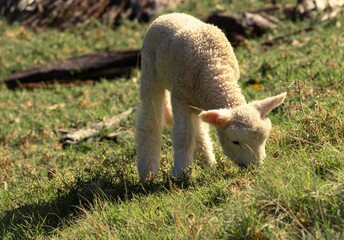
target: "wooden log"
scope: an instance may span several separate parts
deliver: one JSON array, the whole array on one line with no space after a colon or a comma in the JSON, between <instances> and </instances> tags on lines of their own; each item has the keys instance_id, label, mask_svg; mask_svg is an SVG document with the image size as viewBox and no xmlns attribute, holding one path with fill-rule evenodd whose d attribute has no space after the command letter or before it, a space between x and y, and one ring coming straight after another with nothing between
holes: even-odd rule
<instances>
[{"instance_id":1,"label":"wooden log","mask_svg":"<svg viewBox=\"0 0 344 240\"><path fill-rule=\"evenodd\" d=\"M321 13L325 13L324 14L321 19L323 20L327 20L337 15L341 10L341 9L344 5L344 0L330 0L332 1L326 0L297 0L297 3L295 7L291 12L290 18L291 16L292 20L302 20L306 18L311 18L316 17Z\"/></svg>"},{"instance_id":2,"label":"wooden log","mask_svg":"<svg viewBox=\"0 0 344 240\"><path fill-rule=\"evenodd\" d=\"M235 14L223 13L215 13L210 15L205 21L205 22L213 24L217 26L225 32L226 36L233 46L236 46L247 37L254 36L260 36L269 29L274 28L278 26L279 20L276 18L263 13L263 10L260 10L259 13L247 12Z\"/></svg>"},{"instance_id":3,"label":"wooden log","mask_svg":"<svg viewBox=\"0 0 344 240\"><path fill-rule=\"evenodd\" d=\"M119 25L122 18L136 19L140 21L149 21L151 17L160 13L165 9L169 7L174 7L178 4L182 3L187 0L123 0L119 1L107 0L26 0L0 0L0 14L6 17L9 21L11 23L17 22L25 26L34 28L39 27L56 27L62 30L64 30L78 23L86 23L92 19L106 19L107 22L112 22L116 25Z\"/></svg>"},{"instance_id":4,"label":"wooden log","mask_svg":"<svg viewBox=\"0 0 344 240\"><path fill-rule=\"evenodd\" d=\"M134 68L138 67L139 63L139 50L129 50L127 51L122 51L104 52L88 54L67 59L63 61L59 61L14 73L0 80L0 82L5 83L7 87L11 89L19 87L30 87L30 85L45 84L53 82L67 83L72 82L77 80L81 81L86 80L98 80L102 78L107 78L109 79L126 75L129 75Z\"/></svg>"}]
</instances>

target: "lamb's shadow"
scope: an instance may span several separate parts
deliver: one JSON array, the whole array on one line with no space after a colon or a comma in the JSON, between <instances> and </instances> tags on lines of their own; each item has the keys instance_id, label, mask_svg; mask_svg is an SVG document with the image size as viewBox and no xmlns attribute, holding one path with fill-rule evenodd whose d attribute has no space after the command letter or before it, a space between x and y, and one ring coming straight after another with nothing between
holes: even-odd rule
<instances>
[{"instance_id":1,"label":"lamb's shadow","mask_svg":"<svg viewBox=\"0 0 344 240\"><path fill-rule=\"evenodd\" d=\"M0 219L0 238L5 234L10 232L13 237L18 238L22 237L25 231L25 226L32 227L40 227L44 234L49 235L54 229L70 222L84 212L79 209L89 209L94 205L95 201L101 197L114 202L119 202L127 201L138 195L146 195L155 192L168 192L171 188L171 181L167 178L158 182L141 182L126 179L125 176L119 177L114 177L109 174L105 175L103 174L97 174L87 180L78 180L70 186L65 187L58 195L57 197L49 201L24 205L14 209L5 212ZM173 185L177 184L180 187L185 187L188 183L173 182Z\"/></svg>"}]
</instances>

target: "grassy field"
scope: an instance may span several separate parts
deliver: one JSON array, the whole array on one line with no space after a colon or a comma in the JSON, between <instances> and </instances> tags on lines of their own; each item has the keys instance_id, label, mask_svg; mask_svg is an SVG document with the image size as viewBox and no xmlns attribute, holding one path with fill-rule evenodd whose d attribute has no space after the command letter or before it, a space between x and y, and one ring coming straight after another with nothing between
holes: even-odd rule
<instances>
[{"instance_id":1,"label":"grassy field","mask_svg":"<svg viewBox=\"0 0 344 240\"><path fill-rule=\"evenodd\" d=\"M274 126L267 144L267 157L264 164L250 171L241 169L225 159L217 142L215 148L218 163L215 169L204 169L196 162L193 167L193 178L188 181L172 181L169 176L172 160L170 132L166 130L163 137L162 164L161 175L152 182L140 182L137 176L133 137L124 135L116 141L84 142L64 149L59 142L59 135L56 130L62 128L76 128L105 119L138 105L138 73L134 72L130 77L112 80L105 79L98 83L78 86L53 85L33 90L8 90L4 85L0 85L0 239L230 239L344 239L344 97L343 93L344 77L344 39L343 30L344 21L343 14L326 22L315 20L294 23L284 20L279 28L259 38L246 40L241 46L235 49L241 69L240 84L244 94L249 101L288 91L286 102L269 116ZM79 26L62 33L52 29L34 31L15 25L10 26L1 18L0 23L0 78L11 72L53 60L101 50L139 48L148 25L135 22L126 22L117 29L97 22ZM202 18L214 10L225 9L233 11L263 7L264 1L242 1L230 4L225 1L193 1L178 9ZM262 48L261 43L275 37L309 26L314 29L277 42L273 47ZM121 129L133 130L136 114L121 123Z\"/></svg>"}]
</instances>

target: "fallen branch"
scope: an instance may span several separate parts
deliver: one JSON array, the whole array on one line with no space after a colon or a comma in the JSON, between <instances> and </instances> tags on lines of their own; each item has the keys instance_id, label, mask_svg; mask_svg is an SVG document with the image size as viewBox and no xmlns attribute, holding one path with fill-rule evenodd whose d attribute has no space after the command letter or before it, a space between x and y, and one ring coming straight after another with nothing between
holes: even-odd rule
<instances>
[{"instance_id":1,"label":"fallen branch","mask_svg":"<svg viewBox=\"0 0 344 240\"><path fill-rule=\"evenodd\" d=\"M98 140L103 141L103 140L112 141L116 143L120 142L120 139L124 138L128 139L133 139L134 137L134 133L132 129L120 129L113 132L109 133L105 135Z\"/></svg>"},{"instance_id":2,"label":"fallen branch","mask_svg":"<svg viewBox=\"0 0 344 240\"><path fill-rule=\"evenodd\" d=\"M117 115L114 116L107 120L97 123L93 124L88 127L83 128L78 130L58 129L57 132L62 135L62 138L60 139L60 143L62 143L62 146L74 145L80 143L78 142L84 141L93 137L100 134L100 132L104 130L105 129L111 128L115 128L119 126L120 122L128 118L128 116L132 113L133 109L134 108L131 108L126 111ZM103 139L113 139L116 137L113 132L107 135L109 136L104 135Z\"/></svg>"},{"instance_id":3,"label":"fallen branch","mask_svg":"<svg viewBox=\"0 0 344 240\"><path fill-rule=\"evenodd\" d=\"M138 58L139 54L139 50L129 50L125 51L104 52L89 54L71 58L64 60L55 62L18 72L10 75L0 80L0 82L5 83L8 88L12 89L21 86L30 88L35 86L54 82L65 83L87 80L98 80L102 78L112 78L130 74L132 70L137 67L139 63Z\"/></svg>"},{"instance_id":4,"label":"fallen branch","mask_svg":"<svg viewBox=\"0 0 344 240\"><path fill-rule=\"evenodd\" d=\"M291 12L291 16L290 17L294 20L302 20L306 18L311 18L315 17L324 13L324 14L321 19L323 20L327 20L336 16L341 10L341 9L344 5L344 0L330 0L332 1L326 0L297 0L297 4L296 5Z\"/></svg>"},{"instance_id":5,"label":"fallen branch","mask_svg":"<svg viewBox=\"0 0 344 240\"><path fill-rule=\"evenodd\" d=\"M205 22L213 24L217 26L225 32L226 36L233 46L236 46L247 37L256 36L260 36L268 30L272 29L277 27L279 23L278 19L272 16L270 16L264 13L264 9L255 11L257 13L251 12L247 12L235 14L223 13L215 13L209 16L205 21ZM266 11L272 11L270 8Z\"/></svg>"},{"instance_id":6,"label":"fallen branch","mask_svg":"<svg viewBox=\"0 0 344 240\"><path fill-rule=\"evenodd\" d=\"M306 27L290 33L278 36L270 40L266 41L261 44L262 47L270 47L274 45L280 41L283 41L293 36L304 32L308 32L314 30L314 28L312 27Z\"/></svg>"},{"instance_id":7,"label":"fallen branch","mask_svg":"<svg viewBox=\"0 0 344 240\"><path fill-rule=\"evenodd\" d=\"M123 18L136 19L140 21L148 21L151 17L160 13L165 9L169 7L174 7L186 0L123 0L119 1L107 0L0 0L0 14L6 17L10 23L19 23L22 25L34 28L51 27L58 27L61 31L80 23L84 24L88 22L92 19L98 19L113 23L118 26Z\"/></svg>"}]
</instances>

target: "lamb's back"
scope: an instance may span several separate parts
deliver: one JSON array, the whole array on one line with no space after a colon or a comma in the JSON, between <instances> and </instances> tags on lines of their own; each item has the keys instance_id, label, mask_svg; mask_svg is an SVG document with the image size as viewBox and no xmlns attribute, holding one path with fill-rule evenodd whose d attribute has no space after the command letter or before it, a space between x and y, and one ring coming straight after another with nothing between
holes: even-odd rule
<instances>
[{"instance_id":1,"label":"lamb's back","mask_svg":"<svg viewBox=\"0 0 344 240\"><path fill-rule=\"evenodd\" d=\"M151 25L147 32L143 43L142 54L142 58L150 64L155 66L156 71L159 81L163 81L165 87L170 90L173 88L179 88L184 91L178 91L180 95L186 94L180 98L190 98L189 104L200 105L190 99L208 91L210 95L218 96L222 92L221 88L227 88L226 83L236 83L239 77L239 67L233 49L222 31L213 25L207 24L189 15L178 13L172 13L157 18ZM209 88L214 88L212 95Z\"/></svg>"}]
</instances>

